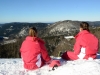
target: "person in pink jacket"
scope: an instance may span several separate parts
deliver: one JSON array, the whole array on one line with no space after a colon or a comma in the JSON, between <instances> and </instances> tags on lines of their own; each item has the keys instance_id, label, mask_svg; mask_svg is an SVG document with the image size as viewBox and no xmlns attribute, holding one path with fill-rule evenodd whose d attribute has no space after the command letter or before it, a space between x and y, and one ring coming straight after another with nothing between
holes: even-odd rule
<instances>
[{"instance_id":1,"label":"person in pink jacket","mask_svg":"<svg viewBox=\"0 0 100 75\"><path fill-rule=\"evenodd\" d=\"M45 47L45 42L41 39L37 37L37 29L34 27L33 27L29 29L29 34L23 42L20 49L21 55L21 57L24 63L24 68L28 70L33 70L37 69L41 67L46 63L49 63L51 60L50 56L49 56L47 51Z\"/></svg>"},{"instance_id":2,"label":"person in pink jacket","mask_svg":"<svg viewBox=\"0 0 100 75\"><path fill-rule=\"evenodd\" d=\"M61 57L66 60L70 60L85 59L95 59L97 55L98 49L98 40L91 32L90 34L89 28L89 24L86 22L81 22L80 25L80 31L75 37L76 42L75 42L73 50L75 50L73 52L69 51L68 51L64 53L63 54Z\"/></svg>"}]
</instances>

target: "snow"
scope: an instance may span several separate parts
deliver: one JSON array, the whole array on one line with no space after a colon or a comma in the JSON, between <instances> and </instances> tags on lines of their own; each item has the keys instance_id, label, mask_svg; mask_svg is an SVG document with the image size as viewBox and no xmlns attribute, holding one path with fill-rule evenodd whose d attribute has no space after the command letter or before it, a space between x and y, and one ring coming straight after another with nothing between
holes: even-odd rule
<instances>
[{"instance_id":1,"label":"snow","mask_svg":"<svg viewBox=\"0 0 100 75\"><path fill-rule=\"evenodd\" d=\"M4 44L13 43L17 41L18 40L14 39L12 40L6 40L1 44Z\"/></svg>"},{"instance_id":2,"label":"snow","mask_svg":"<svg viewBox=\"0 0 100 75\"><path fill-rule=\"evenodd\" d=\"M9 39L9 37L2 37L5 39Z\"/></svg>"},{"instance_id":3,"label":"snow","mask_svg":"<svg viewBox=\"0 0 100 75\"><path fill-rule=\"evenodd\" d=\"M24 36L28 34L27 31L29 27L23 27L19 33L18 32L18 36Z\"/></svg>"},{"instance_id":4,"label":"snow","mask_svg":"<svg viewBox=\"0 0 100 75\"><path fill-rule=\"evenodd\" d=\"M51 68L47 65L43 66L43 67L36 70L30 71L25 71L24 67L23 69L23 64L22 59L18 58L14 59L0 59L0 75L100 75L100 54L96 55L98 56L97 59L93 60L92 59L88 60L83 60L79 59L74 61L66 61L62 59L59 57L51 57L54 59L60 60L61 62L61 66L60 66L53 71L52 68Z\"/></svg>"},{"instance_id":5,"label":"snow","mask_svg":"<svg viewBox=\"0 0 100 75\"><path fill-rule=\"evenodd\" d=\"M64 38L68 39L73 38L75 37L73 36L65 36Z\"/></svg>"}]
</instances>

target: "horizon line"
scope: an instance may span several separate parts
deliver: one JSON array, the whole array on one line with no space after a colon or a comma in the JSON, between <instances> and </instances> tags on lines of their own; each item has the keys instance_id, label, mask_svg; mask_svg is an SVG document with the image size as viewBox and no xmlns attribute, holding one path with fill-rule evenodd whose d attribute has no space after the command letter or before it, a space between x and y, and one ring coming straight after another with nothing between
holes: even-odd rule
<instances>
[{"instance_id":1,"label":"horizon line","mask_svg":"<svg viewBox=\"0 0 100 75\"><path fill-rule=\"evenodd\" d=\"M59 22L59 21L67 21L67 20L59 20L59 21L50 21L50 22L43 22L41 21L41 22L40 21L36 21L36 22L24 22L23 21L21 22L19 21L19 22L15 21L15 22L0 22L0 24L6 24L6 23L55 23L55 22ZM86 22L96 22L99 21L98 19L97 21L86 21ZM68 20L68 21L80 21L80 20ZM84 20L83 20L84 21ZM82 22L82 21L81 22Z\"/></svg>"}]
</instances>

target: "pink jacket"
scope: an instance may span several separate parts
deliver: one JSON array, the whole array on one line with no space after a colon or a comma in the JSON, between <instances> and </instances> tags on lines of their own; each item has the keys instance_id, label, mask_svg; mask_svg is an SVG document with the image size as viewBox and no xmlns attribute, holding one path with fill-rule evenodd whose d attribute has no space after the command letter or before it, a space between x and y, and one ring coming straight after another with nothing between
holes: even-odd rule
<instances>
[{"instance_id":1,"label":"pink jacket","mask_svg":"<svg viewBox=\"0 0 100 75\"><path fill-rule=\"evenodd\" d=\"M50 56L49 56L47 51L44 45L45 44L44 41L39 38L35 37L35 38L28 36L27 36L25 40L24 40L20 49L22 59L23 59L24 64L24 68L29 69L29 70L36 69L42 66L43 66L44 63L50 61L51 60Z\"/></svg>"},{"instance_id":2,"label":"pink jacket","mask_svg":"<svg viewBox=\"0 0 100 75\"><path fill-rule=\"evenodd\" d=\"M81 59L83 59L94 58L92 59L96 58L96 54L98 51L98 39L92 34L86 30L84 30L80 32L75 36L76 42L74 46L74 54L76 55Z\"/></svg>"}]
</instances>

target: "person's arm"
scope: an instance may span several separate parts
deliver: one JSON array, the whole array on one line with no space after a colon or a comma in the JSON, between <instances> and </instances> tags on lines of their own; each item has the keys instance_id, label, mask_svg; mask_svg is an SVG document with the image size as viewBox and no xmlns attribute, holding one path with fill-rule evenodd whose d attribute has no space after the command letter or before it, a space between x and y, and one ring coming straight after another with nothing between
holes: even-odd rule
<instances>
[{"instance_id":1,"label":"person's arm","mask_svg":"<svg viewBox=\"0 0 100 75\"><path fill-rule=\"evenodd\" d=\"M80 42L76 42L74 46L74 52L77 56L80 52L81 47L79 43Z\"/></svg>"},{"instance_id":2,"label":"person's arm","mask_svg":"<svg viewBox=\"0 0 100 75\"><path fill-rule=\"evenodd\" d=\"M42 44L40 45L41 49L41 53L43 60L47 61L45 62L50 62L51 61L51 57L49 56L45 46L46 45Z\"/></svg>"}]
</instances>

